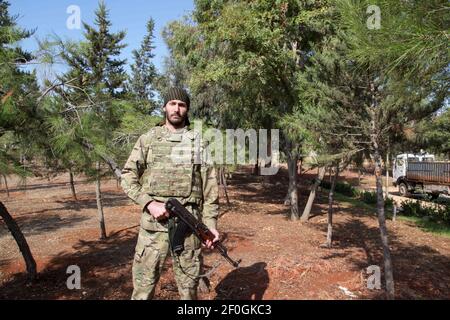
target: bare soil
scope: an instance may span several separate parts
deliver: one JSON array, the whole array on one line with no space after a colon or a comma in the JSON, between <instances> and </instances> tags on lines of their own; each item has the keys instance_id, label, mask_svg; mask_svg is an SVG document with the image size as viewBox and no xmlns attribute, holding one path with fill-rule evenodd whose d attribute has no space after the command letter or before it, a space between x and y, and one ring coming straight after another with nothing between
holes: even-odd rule
<instances>
[{"instance_id":1,"label":"bare soil","mask_svg":"<svg viewBox=\"0 0 450 320\"><path fill-rule=\"evenodd\" d=\"M366 267L377 264L383 271L382 251L377 219L373 211L352 207L349 203L335 202L333 246L330 250L322 246L326 239L327 194L320 191L313 207L312 217L308 223L288 220L289 208L283 204L288 182L285 169L275 176L264 178L250 175L249 170L237 172L228 180L228 192L231 202L229 207L221 200L219 227L224 242L233 258L242 260L240 267L235 269L216 252L204 249L205 272L220 262L209 278L210 291L200 293L200 299L385 299L383 290L368 290ZM68 173L50 180L37 178L28 179L26 190L10 180L10 198L2 186L0 198L21 227L38 265L39 279L34 283L27 283L23 258L4 223L0 220L0 299L129 299L132 291L131 269L139 224L139 208L128 199L114 180L102 180L103 201L108 239L99 241L100 232L98 223L94 184L81 177L76 177L77 202L71 197ZM450 299L450 239L423 231L408 221L387 221L394 268L396 299ZM167 259L156 293L156 299L179 299L171 267L171 259ZM81 290L68 290L66 268L71 265L78 265L81 270ZM304 208L308 195L309 182L316 174L310 170L300 176L300 210ZM346 180L358 179L356 173L346 172ZM346 287L354 296L344 293Z\"/></svg>"}]
</instances>

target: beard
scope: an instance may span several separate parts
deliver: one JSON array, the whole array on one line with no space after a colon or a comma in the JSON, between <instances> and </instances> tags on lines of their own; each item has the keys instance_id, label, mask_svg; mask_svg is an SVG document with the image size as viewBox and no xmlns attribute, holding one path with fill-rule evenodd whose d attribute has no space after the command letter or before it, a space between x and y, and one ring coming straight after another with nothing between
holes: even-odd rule
<instances>
[{"instance_id":1,"label":"beard","mask_svg":"<svg viewBox=\"0 0 450 320\"><path fill-rule=\"evenodd\" d=\"M166 118L168 122L174 126L178 126L182 125L185 121L187 115L181 116L181 115L177 113L173 113L170 115L166 115Z\"/></svg>"}]
</instances>

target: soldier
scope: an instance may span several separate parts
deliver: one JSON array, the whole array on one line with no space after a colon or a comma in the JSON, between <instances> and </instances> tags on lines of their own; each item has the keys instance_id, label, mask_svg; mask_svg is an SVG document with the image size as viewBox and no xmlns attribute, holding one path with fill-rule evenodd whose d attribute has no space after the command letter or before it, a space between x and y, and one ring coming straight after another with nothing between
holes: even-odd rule
<instances>
[{"instance_id":1,"label":"soldier","mask_svg":"<svg viewBox=\"0 0 450 320\"><path fill-rule=\"evenodd\" d=\"M216 228L218 213L218 187L214 166L204 162L194 161L194 152L191 160L183 163L173 163L171 155L173 148L179 145L181 141L196 141L196 132L189 127L188 113L190 102L189 96L185 90L176 87L169 89L165 96L163 109L165 116L165 123L159 126L154 127L140 137L136 143L122 171L121 185L127 195L142 208L142 213L139 234L132 268L134 289L132 295L132 299L152 299L167 253L171 252L168 234L168 214L163 203L170 197L177 198L181 203L207 226L215 234L215 239L206 243L207 248L213 248L213 243L219 240L219 234ZM182 300L197 299L197 289L202 260L200 240L193 234L186 236L185 243L185 249L179 257L172 254L173 262L173 268L180 296Z\"/></svg>"}]
</instances>

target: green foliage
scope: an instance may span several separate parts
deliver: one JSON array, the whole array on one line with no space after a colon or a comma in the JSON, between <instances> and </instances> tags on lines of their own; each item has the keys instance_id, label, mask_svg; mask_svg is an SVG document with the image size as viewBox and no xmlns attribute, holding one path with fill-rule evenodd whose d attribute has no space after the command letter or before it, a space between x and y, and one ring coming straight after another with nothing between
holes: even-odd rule
<instances>
[{"instance_id":1,"label":"green foliage","mask_svg":"<svg viewBox=\"0 0 450 320\"><path fill-rule=\"evenodd\" d=\"M0 149L0 175L11 175L13 174L24 178L30 176L31 174L30 170L22 165L19 160L21 150L18 146L18 142L17 142L13 132L10 131L0 136L0 145L2 146Z\"/></svg>"},{"instance_id":2,"label":"green foliage","mask_svg":"<svg viewBox=\"0 0 450 320\"><path fill-rule=\"evenodd\" d=\"M419 123L416 129L414 142L418 149L423 149L436 154L441 154L447 157L447 160L450 156L450 108L448 108L441 113L425 119Z\"/></svg>"},{"instance_id":3,"label":"green foliage","mask_svg":"<svg viewBox=\"0 0 450 320\"><path fill-rule=\"evenodd\" d=\"M126 89L126 75L124 69L125 61L118 58L125 45L121 43L125 36L124 30L112 34L108 11L102 1L95 13L94 27L83 23L85 39L77 43L64 41L55 38L53 43L46 43L50 49L57 50L63 61L68 66L68 71L57 79L62 83L55 88L56 95L48 99L48 111L47 122L50 128L55 156L65 168L69 168L74 172L81 171L88 175L97 175L92 167L96 161L101 160L103 155L114 154L115 147L113 138L115 132L121 125L121 120L124 116L123 100L127 98ZM93 147L87 148L87 143Z\"/></svg>"},{"instance_id":4,"label":"green foliage","mask_svg":"<svg viewBox=\"0 0 450 320\"><path fill-rule=\"evenodd\" d=\"M398 216L399 221L400 220L412 222L423 230L427 232L431 232L431 233L450 238L450 225L446 224L441 221L434 221L423 217L409 216Z\"/></svg>"},{"instance_id":5,"label":"green foliage","mask_svg":"<svg viewBox=\"0 0 450 320\"><path fill-rule=\"evenodd\" d=\"M285 116L286 120L283 124L292 128L298 132L298 136L303 137L304 153L315 152L318 165L327 166L333 162L342 160L346 162L353 158L359 157L362 152L367 154L367 150L370 132L367 97L368 89L366 89L368 81L357 69L355 63L349 59L345 35L339 23L339 14L334 5L326 11L326 17L332 22L333 28L325 28L319 40L311 44L313 54L309 58L303 71L297 74L296 81L298 88L298 99L303 107L294 110L292 115Z\"/></svg>"},{"instance_id":6,"label":"green foliage","mask_svg":"<svg viewBox=\"0 0 450 320\"><path fill-rule=\"evenodd\" d=\"M323 12L326 8L327 1L278 1L274 3L270 1L196 1L196 6L191 18L171 23L166 30L166 41L175 60L186 68L188 75L186 81L195 96L198 97L196 115L211 117L212 122L222 128L237 128L260 127L269 129L278 126L277 122L292 109L299 105L296 96L295 74L300 71L310 49L310 41L314 40L320 29L316 24L324 16ZM285 130L285 136L290 136L293 131Z\"/></svg>"},{"instance_id":7,"label":"green foliage","mask_svg":"<svg viewBox=\"0 0 450 320\"><path fill-rule=\"evenodd\" d=\"M368 191L358 191L360 192L356 192L355 195L358 199L368 204L375 205L377 204L377 194L376 192ZM387 207L391 207L393 204L393 200L390 198L385 198L384 201L384 206Z\"/></svg>"},{"instance_id":8,"label":"green foliage","mask_svg":"<svg viewBox=\"0 0 450 320\"><path fill-rule=\"evenodd\" d=\"M349 197L352 197L356 195L356 189L348 183L346 182L342 182L336 181L335 187L335 191ZM323 188L329 189L331 188L331 184L330 182L326 180L322 180L320 186L325 187Z\"/></svg>"},{"instance_id":9,"label":"green foliage","mask_svg":"<svg viewBox=\"0 0 450 320\"><path fill-rule=\"evenodd\" d=\"M147 33L144 38L139 49L132 51L134 62L131 66L130 88L134 98L137 110L144 114L151 114L156 107L156 103L154 100L154 88L158 76L156 68L152 61L155 55L154 52L155 47L153 43L154 23L153 19L150 19L147 23Z\"/></svg>"},{"instance_id":10,"label":"green foliage","mask_svg":"<svg viewBox=\"0 0 450 320\"><path fill-rule=\"evenodd\" d=\"M115 130L110 138L112 147L108 150L108 154L113 155L120 166L123 166L129 155L131 150L139 136L147 132L152 127L160 123L162 119L161 117L142 113L141 110L136 109L133 101L123 101L121 104L122 113L120 126Z\"/></svg>"},{"instance_id":11,"label":"green foliage","mask_svg":"<svg viewBox=\"0 0 450 320\"><path fill-rule=\"evenodd\" d=\"M341 23L345 27L352 49L352 57L367 65L377 66L390 73L398 73L407 78L416 78L423 82L425 78L430 79L430 75L436 75L444 76L443 72L448 68L449 11L448 0L416 1L382 0L375 2L368 0L344 0L336 2L343 17ZM368 29L366 23L368 16L364 14L369 5L377 4L381 11L380 29Z\"/></svg>"},{"instance_id":12,"label":"green foliage","mask_svg":"<svg viewBox=\"0 0 450 320\"><path fill-rule=\"evenodd\" d=\"M413 1L383 0L376 3L368 0L343 0L336 3L341 17L339 23L345 33L349 59L355 61L363 72L377 72L382 84L383 97L380 101L380 107L381 111L377 116L383 128L383 141L379 145L387 145L389 139L391 143L405 147L405 143L408 138L408 132L415 129L417 122L445 106L449 88L448 73L449 52L448 48L449 12L448 1L443 0L425 1ZM369 29L366 24L368 17L366 13L368 6L377 4L381 11L381 29Z\"/></svg>"},{"instance_id":13,"label":"green foliage","mask_svg":"<svg viewBox=\"0 0 450 320\"><path fill-rule=\"evenodd\" d=\"M347 182L341 182L337 181L335 185L335 191L347 197L353 198L361 201L367 204L372 205L376 205L377 201L377 196L376 192L370 191L359 190L355 188ZM322 180L320 186L326 189L331 189L331 183L326 180ZM384 207L390 207L393 205L393 201L390 197L384 200Z\"/></svg>"},{"instance_id":14,"label":"green foliage","mask_svg":"<svg viewBox=\"0 0 450 320\"><path fill-rule=\"evenodd\" d=\"M47 135L38 106L39 91L34 72L27 71L22 67L34 59L33 55L20 47L19 42L31 36L34 32L20 28L16 22L18 16L10 16L8 12L9 3L4 0L0 0L0 119L0 138L2 143L0 149L0 174L17 174L23 177L29 175L34 168L24 165L21 161L25 159L29 160L34 156L38 146L46 145Z\"/></svg>"},{"instance_id":15,"label":"green foliage","mask_svg":"<svg viewBox=\"0 0 450 320\"><path fill-rule=\"evenodd\" d=\"M109 13L103 1L100 1L98 8L95 12L95 21L93 26L83 23L85 37L86 41L85 46L80 47L82 52L71 54L69 51L66 60L76 73L80 71L87 78L86 81L91 83L92 89L97 95L106 91L113 97L121 97L125 92L124 83L126 79L124 68L126 61L118 58L122 50L127 45L121 43L125 37L126 31L111 32L111 23L109 19Z\"/></svg>"},{"instance_id":16,"label":"green foliage","mask_svg":"<svg viewBox=\"0 0 450 320\"><path fill-rule=\"evenodd\" d=\"M362 191L357 195L360 200L368 204L372 204L373 205L377 203L377 196L376 192L366 191Z\"/></svg>"},{"instance_id":17,"label":"green foliage","mask_svg":"<svg viewBox=\"0 0 450 320\"><path fill-rule=\"evenodd\" d=\"M424 204L419 201L413 201L409 200L402 203L401 209L401 213L406 216L423 217L428 217L428 218L436 221L440 220L444 222L448 225L450 225L450 207L448 204L444 205L430 204L431 203Z\"/></svg>"}]
</instances>

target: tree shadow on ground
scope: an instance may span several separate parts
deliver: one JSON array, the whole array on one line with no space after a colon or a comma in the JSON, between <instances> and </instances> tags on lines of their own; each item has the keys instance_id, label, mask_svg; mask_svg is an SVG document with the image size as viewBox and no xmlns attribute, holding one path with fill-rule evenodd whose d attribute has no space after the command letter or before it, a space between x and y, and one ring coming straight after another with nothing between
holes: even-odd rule
<instances>
[{"instance_id":1,"label":"tree shadow on ground","mask_svg":"<svg viewBox=\"0 0 450 320\"><path fill-rule=\"evenodd\" d=\"M96 196L94 192L92 193L84 193L83 196L87 199L80 199L76 200L68 198L62 200L58 200L55 202L63 206L62 210L77 210L77 211L85 209L97 209L97 205ZM102 191L102 203L104 208L108 208L125 206L129 205L130 201L125 195L124 193L119 194L112 192L106 192Z\"/></svg>"},{"instance_id":2,"label":"tree shadow on ground","mask_svg":"<svg viewBox=\"0 0 450 320\"><path fill-rule=\"evenodd\" d=\"M14 274L9 280L0 284L0 299L129 299L132 292L131 269L137 237L137 231L126 229L115 233L103 241L96 240L90 241L79 240L74 247L75 252L61 252L48 262L44 270L39 271L38 280L31 284L27 282L25 273ZM68 290L66 281L71 274L66 274L66 270L71 265L77 265L81 271L81 289Z\"/></svg>"},{"instance_id":3,"label":"tree shadow on ground","mask_svg":"<svg viewBox=\"0 0 450 320\"><path fill-rule=\"evenodd\" d=\"M441 254L431 246L415 244L409 241L405 242L398 238L395 233L388 231L389 244L392 258L397 299L442 299L450 296L450 257ZM378 265L382 272L382 280L384 278L383 269L384 271L383 255L380 232L378 226L372 228L359 219L354 218L344 222L334 223L333 228L333 248L324 250L330 250L329 254L323 259L332 259L338 257L344 258L352 265L355 270L366 270L369 265ZM324 224L311 226L323 232L325 241L327 226ZM366 258L355 255L353 249L363 249ZM384 296L381 291L378 296ZM384 288L384 279L382 285Z\"/></svg>"},{"instance_id":4,"label":"tree shadow on ground","mask_svg":"<svg viewBox=\"0 0 450 320\"><path fill-rule=\"evenodd\" d=\"M58 254L47 263L45 269L39 271L38 280L32 284L28 283L25 272L14 274L11 278L0 284L0 299L43 299L47 300L60 299L130 299L132 291L132 274L131 270L137 237L136 225L110 234L108 238L102 241L98 240L89 241L79 240L77 244L73 246L74 252L62 252ZM168 257L162 271L163 276L160 280L160 286L154 299L178 299L178 294L174 278L164 276L172 273L172 259ZM67 268L72 265L80 266L81 274L81 289L68 290L67 285L67 280L70 275L66 273ZM251 236L250 234L243 235L239 233L229 232L224 235L224 241L231 255L238 242ZM240 279L237 285L246 282L252 283L252 269L261 272L256 269L246 268L240 275L248 275L247 280ZM203 255L208 256L215 251L205 249ZM205 264L205 272L212 267ZM218 260L223 258L217 255ZM224 259L221 263L227 263Z\"/></svg>"},{"instance_id":5,"label":"tree shadow on ground","mask_svg":"<svg viewBox=\"0 0 450 320\"><path fill-rule=\"evenodd\" d=\"M267 264L264 262L259 262L247 267L240 267L232 271L221 280L215 288L216 295L215 300L262 300L264 293L268 287L269 283L269 275L266 269Z\"/></svg>"},{"instance_id":6,"label":"tree shadow on ground","mask_svg":"<svg viewBox=\"0 0 450 320\"><path fill-rule=\"evenodd\" d=\"M16 217L15 220L17 222L25 236L37 235L39 234L56 231L61 228L70 227L74 225L90 219L86 216L73 215L67 216L63 216L56 214L48 214L46 215L39 215L27 216L27 215ZM9 230L6 227L2 228L0 227L0 239L8 234L9 234ZM0 226L5 225L2 219L0 222Z\"/></svg>"},{"instance_id":7,"label":"tree shadow on ground","mask_svg":"<svg viewBox=\"0 0 450 320\"><path fill-rule=\"evenodd\" d=\"M97 204L96 200L95 193L90 193L86 194L86 199L81 199L75 200L71 198L66 198L62 200L53 201L58 204L62 207L50 208L45 208L43 209L30 211L25 213L21 213L17 218L27 215L34 215L47 213L52 212L61 212L67 210L81 211L82 210L97 210ZM123 195L119 195L115 193L102 192L102 200L103 208L108 208L121 207L129 205L130 201L127 197Z\"/></svg>"},{"instance_id":8,"label":"tree shadow on ground","mask_svg":"<svg viewBox=\"0 0 450 320\"><path fill-rule=\"evenodd\" d=\"M59 182L45 181L47 182L39 183L34 183L23 185L18 185L14 187L9 187L8 189L10 193L15 192L24 192L36 190L50 189L57 188L66 187L70 192L70 185L69 181L65 182ZM92 183L88 180L85 180L81 181L76 181L75 186L76 188L76 185L87 184ZM6 194L7 192L5 188L0 189L0 194Z\"/></svg>"},{"instance_id":9,"label":"tree shadow on ground","mask_svg":"<svg viewBox=\"0 0 450 320\"><path fill-rule=\"evenodd\" d=\"M261 176L252 176L248 177L241 173L235 173L232 179L229 179L229 186L232 188L245 189L245 194L234 195L234 197L231 201L235 199L242 201L250 205L254 203L260 204L262 203L266 204L283 205L282 209L272 208L265 210L266 214L271 215L283 215L288 216L290 212L290 206L284 206L284 201L288 188L288 182L287 171L281 167L277 175L265 177ZM302 209L305 205L310 192L309 183L306 185L299 185L298 189L299 199L299 203L300 214ZM242 213L246 213L251 214L252 212L241 208Z\"/></svg>"}]
</instances>

